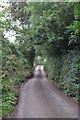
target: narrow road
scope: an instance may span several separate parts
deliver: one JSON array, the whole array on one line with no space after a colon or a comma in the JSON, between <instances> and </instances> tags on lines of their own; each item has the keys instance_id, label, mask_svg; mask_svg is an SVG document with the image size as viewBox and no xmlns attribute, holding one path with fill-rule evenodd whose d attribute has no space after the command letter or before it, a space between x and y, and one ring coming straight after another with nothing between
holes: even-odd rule
<instances>
[{"instance_id":1,"label":"narrow road","mask_svg":"<svg viewBox=\"0 0 80 120\"><path fill-rule=\"evenodd\" d=\"M37 66L34 72L34 75L33 79L29 80L23 87L21 90L21 92L18 108L16 116L16 118L78 118L78 108L77 104L72 101L72 100L68 98L62 93L60 92L62 91L57 90L57 88L50 83L52 82L48 82L50 81L46 78L46 75L43 69L43 66Z\"/></svg>"}]
</instances>

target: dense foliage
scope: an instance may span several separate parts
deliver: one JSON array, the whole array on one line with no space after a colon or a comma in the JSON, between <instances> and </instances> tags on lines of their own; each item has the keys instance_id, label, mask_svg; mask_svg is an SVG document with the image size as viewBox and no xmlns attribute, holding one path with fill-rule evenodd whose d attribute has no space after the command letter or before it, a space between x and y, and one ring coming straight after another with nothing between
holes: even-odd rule
<instances>
[{"instance_id":1,"label":"dense foliage","mask_svg":"<svg viewBox=\"0 0 80 120\"><path fill-rule=\"evenodd\" d=\"M24 58L23 54L18 50L17 46L12 43L8 43L10 42L7 40L3 40L2 43L3 46L2 51L3 51L2 54L2 71L3 69L2 76L2 101L3 105L2 103L2 111L3 115L6 115L14 109L14 107L17 103L17 99L19 95L19 86L21 85L20 83L24 82L25 78L28 78L31 74L32 67L29 63L26 58Z\"/></svg>"},{"instance_id":2,"label":"dense foliage","mask_svg":"<svg viewBox=\"0 0 80 120\"><path fill-rule=\"evenodd\" d=\"M28 78L32 76L33 72L33 62L34 56L32 55L34 51L33 51L31 47L30 49L26 48L23 45L23 50L27 49L26 50L25 52L24 50L24 54L21 47L21 44L9 41L6 37L5 39L5 35L3 34L5 30L9 30L12 28L9 28L9 21L6 19L5 14L7 12L3 11L5 12L1 13L1 17L0 22L1 27L0 31L1 35L1 39L0 41L2 45L0 47L0 56L2 60L2 71L0 71L1 75L2 81L0 81L0 82L2 85L2 92L1 94L0 92L0 97L1 99L1 95L2 93L2 103L1 100L0 98L0 115L2 114L2 116L6 116L10 114L15 108L16 104L17 105L20 89L21 83L26 81Z\"/></svg>"},{"instance_id":3,"label":"dense foliage","mask_svg":"<svg viewBox=\"0 0 80 120\"><path fill-rule=\"evenodd\" d=\"M16 103L14 98L17 98L14 96L18 96L18 95L15 88L16 88L18 84L22 82L25 77L30 75L32 71L33 61L35 61L35 64L38 64L38 59L36 58L40 57L39 65L40 64L44 64L48 74L49 78L55 81L56 85L61 89L68 95L75 98L76 100L80 100L80 96L78 92L80 88L79 80L80 76L80 6L78 2L74 3L70 2L51 3L45 2L37 3L25 3L27 2L15 3L14 2L8 7L6 16L6 22L2 22L2 25L4 29L1 29L1 34L2 34L4 30L10 31L11 30L15 31L15 34L16 40L15 44L11 43L2 35L3 53L3 80L2 84L3 88L2 87L3 93L3 114L6 115L13 108Z\"/></svg>"}]
</instances>

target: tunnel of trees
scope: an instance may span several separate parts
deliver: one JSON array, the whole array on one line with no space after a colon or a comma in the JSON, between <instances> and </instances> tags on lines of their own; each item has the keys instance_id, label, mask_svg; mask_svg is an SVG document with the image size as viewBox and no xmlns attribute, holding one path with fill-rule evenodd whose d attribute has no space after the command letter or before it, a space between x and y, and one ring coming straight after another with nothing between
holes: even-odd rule
<instances>
[{"instance_id":1,"label":"tunnel of trees","mask_svg":"<svg viewBox=\"0 0 80 120\"><path fill-rule=\"evenodd\" d=\"M0 93L0 96L2 96L2 104L0 101L0 106L2 106L2 111L0 108L0 114L2 114L2 116L6 116L10 114L15 108L17 104L19 95L19 90L22 82L23 83L24 82L33 75L33 71L35 66L38 64L44 64L49 79L54 81L56 85L59 89L63 90L63 92L77 101L79 101L80 99L79 91L80 87L80 33L80 3L76 2L66 2L60 3L52 2L54 3L42 2L31 3L23 2L17 3L12 2L14 3L6 3L6 5L4 5L0 6L3 10L0 10L0 54L2 66L1 76L2 80L0 80L0 82L2 85L1 90L2 88L2 93ZM15 37L15 41L13 42L8 39L10 38L14 36ZM11 37L10 36L11 30L12 32ZM9 35L9 37L7 36L5 35Z\"/></svg>"}]
</instances>

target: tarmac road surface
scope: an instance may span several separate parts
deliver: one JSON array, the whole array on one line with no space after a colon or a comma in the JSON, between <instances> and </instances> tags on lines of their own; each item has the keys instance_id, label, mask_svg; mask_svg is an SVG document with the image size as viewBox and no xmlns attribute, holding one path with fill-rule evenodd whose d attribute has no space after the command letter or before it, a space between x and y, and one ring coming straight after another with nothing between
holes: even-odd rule
<instances>
[{"instance_id":1,"label":"tarmac road surface","mask_svg":"<svg viewBox=\"0 0 80 120\"><path fill-rule=\"evenodd\" d=\"M53 85L52 84L46 77L46 73L44 71L44 67L42 66L37 66L35 69L34 73L34 77L31 79L26 83L25 84L21 90L20 99L19 98L19 103L16 115L15 117L18 118L78 118L78 105L75 103L69 98L68 98L59 90Z\"/></svg>"}]
</instances>

